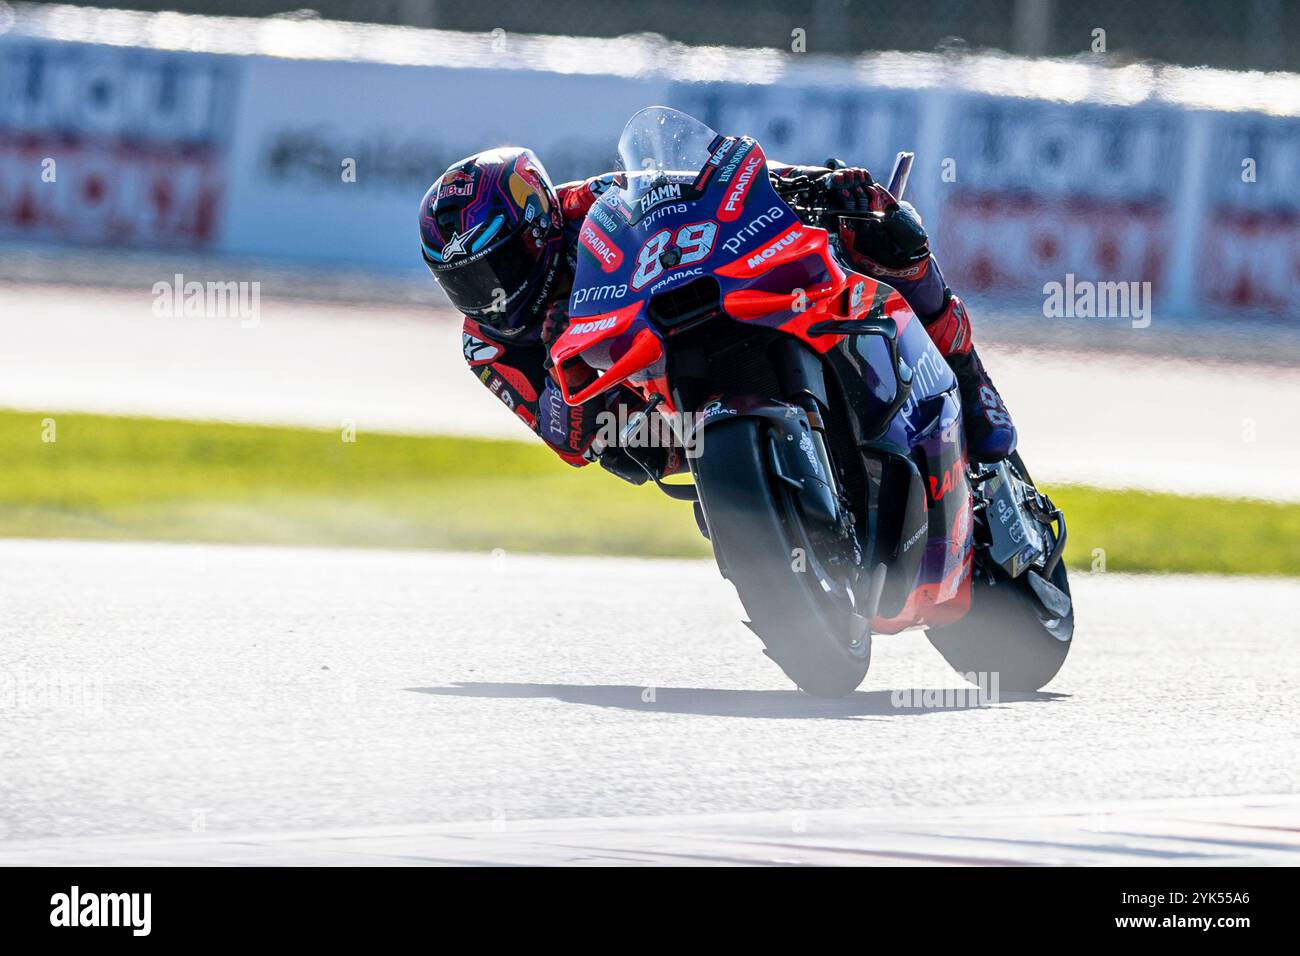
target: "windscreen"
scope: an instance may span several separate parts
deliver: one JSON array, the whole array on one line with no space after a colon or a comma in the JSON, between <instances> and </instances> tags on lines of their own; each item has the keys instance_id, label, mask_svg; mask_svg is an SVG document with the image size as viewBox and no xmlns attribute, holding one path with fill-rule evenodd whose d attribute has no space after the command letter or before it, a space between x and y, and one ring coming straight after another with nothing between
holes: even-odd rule
<instances>
[{"instance_id":1,"label":"windscreen","mask_svg":"<svg viewBox=\"0 0 1300 956\"><path fill-rule=\"evenodd\" d=\"M710 158L710 145L719 137L716 132L695 118L669 107L655 106L639 111L628 121L620 138L618 149L621 166L628 175L628 191L634 194L648 187L665 175L693 178Z\"/></svg>"}]
</instances>

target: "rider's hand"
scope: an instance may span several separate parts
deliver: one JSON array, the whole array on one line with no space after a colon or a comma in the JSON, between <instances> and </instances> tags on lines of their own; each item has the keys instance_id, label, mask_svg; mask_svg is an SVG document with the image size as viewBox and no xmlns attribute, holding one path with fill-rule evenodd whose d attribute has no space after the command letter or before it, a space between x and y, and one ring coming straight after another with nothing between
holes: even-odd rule
<instances>
[{"instance_id":1,"label":"rider's hand","mask_svg":"<svg viewBox=\"0 0 1300 956\"><path fill-rule=\"evenodd\" d=\"M909 203L897 201L884 186L874 182L868 170L857 168L839 168L822 177L823 197L828 212L877 213L874 219L848 218L840 219L839 236L852 251L887 269L907 269L929 257L928 238L919 216Z\"/></svg>"},{"instance_id":2,"label":"rider's hand","mask_svg":"<svg viewBox=\"0 0 1300 956\"><path fill-rule=\"evenodd\" d=\"M570 406L565 402L557 385L553 380L547 379L538 403L538 430L542 438L550 445L562 454L582 456L587 453L600 427L599 414L605 407L605 396L596 396L580 406Z\"/></svg>"},{"instance_id":3,"label":"rider's hand","mask_svg":"<svg viewBox=\"0 0 1300 956\"><path fill-rule=\"evenodd\" d=\"M541 331L541 341L548 349L563 332L567 326L567 316L555 310L548 310L543 320Z\"/></svg>"},{"instance_id":4,"label":"rider's hand","mask_svg":"<svg viewBox=\"0 0 1300 956\"><path fill-rule=\"evenodd\" d=\"M897 204L888 190L874 181L869 171L864 168L847 167L836 169L820 178L819 182L823 192L823 200L828 211L858 213L883 212Z\"/></svg>"},{"instance_id":5,"label":"rider's hand","mask_svg":"<svg viewBox=\"0 0 1300 956\"><path fill-rule=\"evenodd\" d=\"M560 306L567 306L567 299L562 303L558 302L547 310L543 318L540 334L542 344L546 350L544 362L544 368L549 369L553 366L549 349L565 330L568 324L567 309Z\"/></svg>"}]
</instances>

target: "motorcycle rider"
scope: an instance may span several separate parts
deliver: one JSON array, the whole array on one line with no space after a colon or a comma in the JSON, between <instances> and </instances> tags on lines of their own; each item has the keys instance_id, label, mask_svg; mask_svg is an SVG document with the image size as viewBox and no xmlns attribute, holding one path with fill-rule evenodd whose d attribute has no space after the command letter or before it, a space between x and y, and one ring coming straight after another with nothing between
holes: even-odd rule
<instances>
[{"instance_id":1,"label":"motorcycle rider","mask_svg":"<svg viewBox=\"0 0 1300 956\"><path fill-rule=\"evenodd\" d=\"M631 389L620 388L580 406L567 406L548 370L547 346L563 331L576 262L578 229L589 208L620 174L609 173L554 187L539 159L527 148L503 147L474 154L451 165L423 196L419 215L423 257L434 278L464 316L463 352L472 372L564 460L578 467L598 458L604 468L638 485L648 479L645 469L617 445L593 451L598 415L620 402L635 407L645 404ZM968 313L960 298L947 287L918 215L908 202L899 202L863 168L792 166L772 162L768 168L776 178L809 177L817 181L824 205L832 211L884 213L878 227L850 219L840 219L839 236L854 268L899 290L955 373L959 387L970 458L982 462L997 462L1014 450L1017 430L974 349ZM683 465L675 448L638 449L638 457L661 475L676 473Z\"/></svg>"}]
</instances>

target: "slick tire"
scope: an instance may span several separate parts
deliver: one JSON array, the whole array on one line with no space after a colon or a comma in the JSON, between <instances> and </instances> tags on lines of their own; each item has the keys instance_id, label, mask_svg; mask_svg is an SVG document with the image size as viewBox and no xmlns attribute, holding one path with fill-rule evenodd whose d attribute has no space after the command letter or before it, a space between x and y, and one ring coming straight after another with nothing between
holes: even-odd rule
<instances>
[{"instance_id":1,"label":"slick tire","mask_svg":"<svg viewBox=\"0 0 1300 956\"><path fill-rule=\"evenodd\" d=\"M695 466L696 480L710 540L721 571L735 587L750 620L749 626L762 639L768 656L804 691L816 697L843 697L859 687L870 665L871 635L863 619L838 609L825 597L815 574L796 570L795 550L806 538L795 523L801 520L791 496L778 489L770 476L765 452L766 430L761 419L743 417L710 425Z\"/></svg>"},{"instance_id":2,"label":"slick tire","mask_svg":"<svg viewBox=\"0 0 1300 956\"><path fill-rule=\"evenodd\" d=\"M1023 578L1014 580L999 575L993 584L981 580L972 584L971 608L967 615L953 625L927 630L927 638L959 674L979 684L981 674L986 682L996 672L1000 691L1022 693L1038 691L1048 684L1061 669L1072 645L1074 628L1073 601L1066 617L1055 618L1041 606ZM1060 561L1050 579L1052 584L1068 595L1070 591L1065 562ZM1031 480L1019 455L1013 454L1011 465L1027 482Z\"/></svg>"}]
</instances>

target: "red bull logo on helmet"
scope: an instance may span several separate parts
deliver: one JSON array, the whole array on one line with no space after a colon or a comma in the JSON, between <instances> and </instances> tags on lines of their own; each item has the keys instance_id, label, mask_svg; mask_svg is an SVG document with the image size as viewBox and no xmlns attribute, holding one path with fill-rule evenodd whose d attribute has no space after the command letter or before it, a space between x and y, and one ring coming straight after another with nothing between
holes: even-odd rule
<instances>
[{"instance_id":1,"label":"red bull logo on helmet","mask_svg":"<svg viewBox=\"0 0 1300 956\"><path fill-rule=\"evenodd\" d=\"M472 173L459 169L453 169L444 174L438 193L438 200L451 196L467 197L473 194L475 181Z\"/></svg>"}]
</instances>

